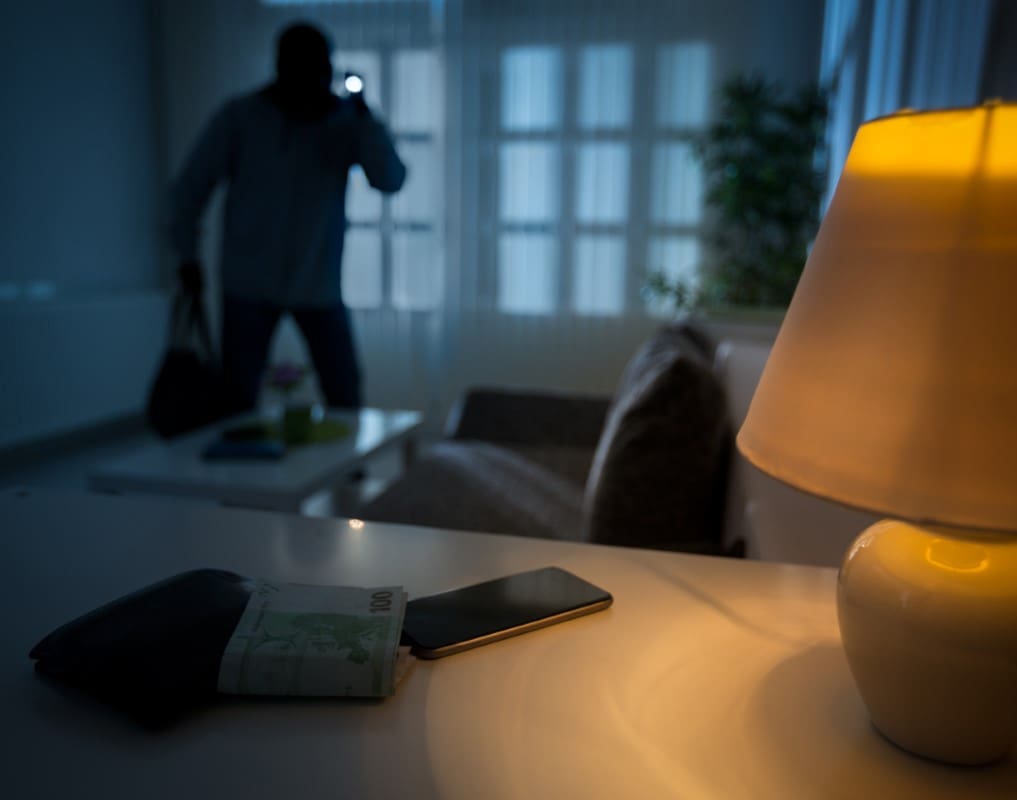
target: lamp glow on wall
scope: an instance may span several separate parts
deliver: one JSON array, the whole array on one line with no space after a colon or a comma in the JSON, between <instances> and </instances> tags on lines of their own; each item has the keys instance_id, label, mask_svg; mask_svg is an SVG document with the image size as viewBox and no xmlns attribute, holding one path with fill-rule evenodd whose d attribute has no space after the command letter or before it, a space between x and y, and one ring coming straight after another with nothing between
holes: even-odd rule
<instances>
[{"instance_id":1,"label":"lamp glow on wall","mask_svg":"<svg viewBox=\"0 0 1017 800\"><path fill-rule=\"evenodd\" d=\"M838 581L838 610L843 643L852 673L876 727L889 739L913 753L953 763L986 763L1008 755L1017 741L1017 105L992 103L977 108L891 115L861 126L737 441L741 452L762 471L816 495L890 516L861 534L847 553Z\"/></svg>"}]
</instances>

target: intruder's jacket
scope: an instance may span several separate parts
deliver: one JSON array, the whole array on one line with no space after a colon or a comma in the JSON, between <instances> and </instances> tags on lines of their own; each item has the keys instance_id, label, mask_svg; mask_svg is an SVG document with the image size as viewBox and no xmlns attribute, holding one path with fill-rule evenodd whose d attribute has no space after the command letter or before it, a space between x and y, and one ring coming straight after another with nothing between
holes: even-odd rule
<instances>
[{"instance_id":1,"label":"intruder's jacket","mask_svg":"<svg viewBox=\"0 0 1017 800\"><path fill-rule=\"evenodd\" d=\"M371 186L385 193L400 189L407 173L384 126L361 103L328 95L325 105L311 113L297 113L272 86L228 101L210 121L172 187L170 231L173 244L181 261L197 261L200 218L217 184L228 185L224 211L221 254L222 289L225 294L291 308L335 305L341 302L341 263L346 222L345 199L349 169L359 164Z\"/></svg>"}]
</instances>

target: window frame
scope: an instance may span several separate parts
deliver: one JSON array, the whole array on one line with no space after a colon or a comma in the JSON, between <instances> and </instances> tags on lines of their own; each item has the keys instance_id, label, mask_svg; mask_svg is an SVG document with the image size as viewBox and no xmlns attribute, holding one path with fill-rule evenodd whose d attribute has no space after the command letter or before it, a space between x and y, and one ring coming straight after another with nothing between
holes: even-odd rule
<instances>
[{"instance_id":1,"label":"window frame","mask_svg":"<svg viewBox=\"0 0 1017 800\"><path fill-rule=\"evenodd\" d=\"M657 87L665 47L683 44L670 38L645 42L629 35L569 42L559 38L540 41L503 40L489 50L483 71L492 76L488 101L480 116L480 174L478 186L481 222L478 243L480 263L491 265L488 274L479 276L477 302L482 308L504 314L531 313L537 315L621 316L654 314L655 306L644 297L644 287L650 268L649 260L654 241L674 238L692 241L699 261L705 245L705 206L694 222L668 222L655 220L652 213L654 158L656 147L669 144L692 144L709 123L709 106L701 126L662 126L657 117ZM506 129L502 122L505 52L522 47L554 47L561 57L561 113L559 126L545 130L522 131ZM545 143L556 147L559 154L559 195L557 220L545 222L510 222L500 219L501 147L514 142ZM559 243L552 310L523 312L503 309L498 296L501 236L516 233L540 233L557 237ZM629 124L616 128L584 128L580 125L581 65L584 50L591 47L627 46L632 58L632 88ZM628 156L627 212L620 222L582 221L578 218L579 162L583 144L613 143L626 145ZM623 297L616 312L579 309L576 305L576 253L581 236L617 236L623 244ZM706 90L713 88L709 71L705 74Z\"/></svg>"},{"instance_id":2,"label":"window frame","mask_svg":"<svg viewBox=\"0 0 1017 800\"><path fill-rule=\"evenodd\" d=\"M434 252L439 255L443 248L440 239L445 215L439 211L432 220L397 219L394 207L397 202L397 195L381 195L378 219L372 220L351 218L348 209L345 222L345 234L348 242L350 232L373 232L379 240L380 303L373 305L352 303L346 298L346 305L355 311L432 311L441 306L443 301L441 293L428 305L401 305L396 302L396 288L395 237L401 233L425 233L434 237ZM392 124L396 74L395 61L402 52L426 51L434 54L440 81L443 61L441 48L435 45L398 46L381 42L371 46L342 48L333 57L334 77L333 88L338 89L342 81L339 71L344 54L370 54L378 59L378 85L373 105L385 121L397 152L403 155L402 146L407 144L429 146L436 160L434 173L437 177L436 192L444 196L445 164L442 130L439 126L431 130L398 129ZM367 181L359 167L354 168L360 174L354 178L352 169L350 180ZM444 270L440 262L436 267L436 275L444 281ZM350 266L344 252L343 266L344 278ZM435 208L442 209L442 203L436 203ZM347 186L347 202L351 189Z\"/></svg>"}]
</instances>

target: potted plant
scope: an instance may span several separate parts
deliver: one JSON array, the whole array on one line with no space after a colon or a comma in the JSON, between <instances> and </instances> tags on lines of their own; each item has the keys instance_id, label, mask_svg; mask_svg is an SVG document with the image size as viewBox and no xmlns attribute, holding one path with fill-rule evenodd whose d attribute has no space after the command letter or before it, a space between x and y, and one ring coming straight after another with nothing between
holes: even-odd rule
<instances>
[{"instance_id":1,"label":"potted plant","mask_svg":"<svg viewBox=\"0 0 1017 800\"><path fill-rule=\"evenodd\" d=\"M696 142L696 153L704 168L708 211L707 262L701 265L697 284L671 279L658 265L649 278L647 289L653 294L671 299L676 307L709 311L744 307L785 308L790 301L819 223L821 198L825 187L824 140L827 111L825 93L815 85L790 94L778 84L755 76L739 76L721 85L719 117Z\"/></svg>"}]
</instances>

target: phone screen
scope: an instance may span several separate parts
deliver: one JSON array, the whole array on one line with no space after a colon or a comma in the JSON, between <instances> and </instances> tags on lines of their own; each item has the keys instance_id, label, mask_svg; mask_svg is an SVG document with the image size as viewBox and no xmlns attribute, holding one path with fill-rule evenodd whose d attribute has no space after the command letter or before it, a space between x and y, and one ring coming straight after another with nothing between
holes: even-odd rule
<instances>
[{"instance_id":1,"label":"phone screen","mask_svg":"<svg viewBox=\"0 0 1017 800\"><path fill-rule=\"evenodd\" d=\"M613 599L609 593L560 568L548 567L408 601L403 631L415 654L425 658L437 658L586 614L608 607Z\"/></svg>"}]
</instances>

